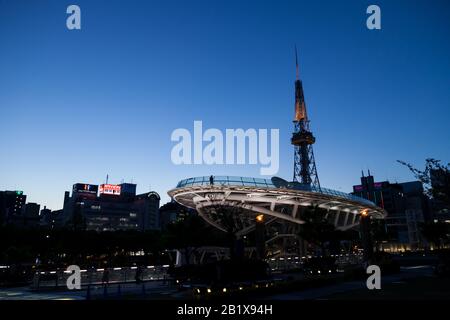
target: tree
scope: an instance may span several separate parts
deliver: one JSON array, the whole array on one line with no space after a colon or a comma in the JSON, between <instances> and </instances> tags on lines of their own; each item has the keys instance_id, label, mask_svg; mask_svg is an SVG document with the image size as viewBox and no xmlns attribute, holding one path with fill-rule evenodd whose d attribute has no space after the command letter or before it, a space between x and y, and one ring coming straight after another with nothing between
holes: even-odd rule
<instances>
[{"instance_id":1,"label":"tree","mask_svg":"<svg viewBox=\"0 0 450 320\"><path fill-rule=\"evenodd\" d=\"M372 219L371 222L371 232L373 240L377 242L390 241L394 241L396 237L396 233L392 230L388 230L386 227L386 221L382 219Z\"/></svg>"},{"instance_id":2,"label":"tree","mask_svg":"<svg viewBox=\"0 0 450 320\"><path fill-rule=\"evenodd\" d=\"M167 226L167 230L165 234L165 239L166 247L173 249L179 249L183 250L186 258L186 263L189 264L191 256L202 246L207 244L210 240L210 229L206 226L204 221L199 217L193 214L182 221L178 221Z\"/></svg>"},{"instance_id":3,"label":"tree","mask_svg":"<svg viewBox=\"0 0 450 320\"><path fill-rule=\"evenodd\" d=\"M436 160L432 158L428 158L426 161L424 170L420 170L408 163L398 160L398 162L408 167L415 177L424 184L426 193L434 200L434 205L437 212L449 212L450 206L450 164L443 165L440 160ZM427 222L420 225L421 232L425 239L440 248L442 244L446 242L449 238L450 228L447 223L434 221L436 222Z\"/></svg>"},{"instance_id":4,"label":"tree","mask_svg":"<svg viewBox=\"0 0 450 320\"><path fill-rule=\"evenodd\" d=\"M419 226L421 233L425 238L428 241L432 243L439 249L446 240L448 240L448 236L450 233L450 229L448 224L443 222L430 222L428 223L421 223Z\"/></svg>"},{"instance_id":5,"label":"tree","mask_svg":"<svg viewBox=\"0 0 450 320\"><path fill-rule=\"evenodd\" d=\"M413 173L416 178L424 184L427 195L443 203L447 206L450 206L450 163L446 165L442 165L440 160L436 160L432 158L428 158L426 161L424 170L420 170L416 168L412 165L406 162L400 160L396 160L401 164L406 166Z\"/></svg>"},{"instance_id":6,"label":"tree","mask_svg":"<svg viewBox=\"0 0 450 320\"><path fill-rule=\"evenodd\" d=\"M335 227L326 220L325 217L327 210L320 208L317 206L307 207L301 216L305 223L300 226L299 232L299 236L310 243L314 244L320 247L323 254L325 251L325 242L335 240L340 237L339 236Z\"/></svg>"}]
</instances>

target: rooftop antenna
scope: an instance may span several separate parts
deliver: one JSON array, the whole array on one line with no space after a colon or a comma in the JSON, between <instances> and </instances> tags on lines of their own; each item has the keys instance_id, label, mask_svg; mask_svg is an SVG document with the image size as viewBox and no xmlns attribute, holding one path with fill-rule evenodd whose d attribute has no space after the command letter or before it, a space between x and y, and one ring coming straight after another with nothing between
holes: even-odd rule
<instances>
[{"instance_id":1,"label":"rooftop antenna","mask_svg":"<svg viewBox=\"0 0 450 320\"><path fill-rule=\"evenodd\" d=\"M368 169L368 175L371 176L370 169Z\"/></svg>"},{"instance_id":2,"label":"rooftop antenna","mask_svg":"<svg viewBox=\"0 0 450 320\"><path fill-rule=\"evenodd\" d=\"M108 184L109 176L107 173L106 180L106 184Z\"/></svg>"},{"instance_id":3,"label":"rooftop antenna","mask_svg":"<svg viewBox=\"0 0 450 320\"><path fill-rule=\"evenodd\" d=\"M298 58L297 48L295 44L295 51L296 67L296 80L299 80L299 73Z\"/></svg>"},{"instance_id":4,"label":"rooftop antenna","mask_svg":"<svg viewBox=\"0 0 450 320\"><path fill-rule=\"evenodd\" d=\"M364 171L362 170L361 169L362 177L366 177L364 175Z\"/></svg>"}]
</instances>

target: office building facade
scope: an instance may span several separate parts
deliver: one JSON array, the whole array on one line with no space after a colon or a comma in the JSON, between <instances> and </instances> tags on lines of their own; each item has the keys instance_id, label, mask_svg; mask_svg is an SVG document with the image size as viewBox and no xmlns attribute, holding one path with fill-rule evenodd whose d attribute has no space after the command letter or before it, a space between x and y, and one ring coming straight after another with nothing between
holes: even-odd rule
<instances>
[{"instance_id":1,"label":"office building facade","mask_svg":"<svg viewBox=\"0 0 450 320\"><path fill-rule=\"evenodd\" d=\"M124 183L116 185L112 184L105 184L97 185L78 183L73 185L72 194L65 192L64 202L64 206L61 219L61 224L66 225L76 228L98 231L137 230L137 231L160 230L160 224L158 211L160 199L159 195L155 192L149 192L142 194L136 195L136 184Z\"/></svg>"},{"instance_id":2,"label":"office building facade","mask_svg":"<svg viewBox=\"0 0 450 320\"><path fill-rule=\"evenodd\" d=\"M381 248L388 251L400 251L421 249L427 247L428 245L420 233L420 224L431 219L429 204L429 199L424 193L423 185L420 181L416 181L401 183L390 183L389 181L375 182L373 176L369 173L366 177L363 172L361 179L361 184L353 186L353 190L352 194L372 201L377 205L386 210L388 214L384 222L384 226L389 239L380 244Z\"/></svg>"},{"instance_id":3,"label":"office building facade","mask_svg":"<svg viewBox=\"0 0 450 320\"><path fill-rule=\"evenodd\" d=\"M14 223L24 217L25 209L26 197L23 193L23 191L0 191L0 224L9 224Z\"/></svg>"}]
</instances>

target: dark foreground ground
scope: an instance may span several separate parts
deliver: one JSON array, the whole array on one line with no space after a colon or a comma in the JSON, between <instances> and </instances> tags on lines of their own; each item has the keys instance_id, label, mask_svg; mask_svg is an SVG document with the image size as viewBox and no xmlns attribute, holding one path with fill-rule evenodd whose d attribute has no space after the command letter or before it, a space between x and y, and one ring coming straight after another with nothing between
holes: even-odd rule
<instances>
[{"instance_id":1,"label":"dark foreground ground","mask_svg":"<svg viewBox=\"0 0 450 320\"><path fill-rule=\"evenodd\" d=\"M399 300L397 299L406 300L450 300L450 278L439 279L439 278L420 277L413 279L396 281L384 285L381 290L373 290L361 289L350 291L337 293L322 297L323 299L334 300Z\"/></svg>"},{"instance_id":2,"label":"dark foreground ground","mask_svg":"<svg viewBox=\"0 0 450 320\"><path fill-rule=\"evenodd\" d=\"M244 295L245 299L268 300L400 300L450 300L450 278L440 278L433 274L433 267L426 265L421 266L410 266L402 267L399 273L388 275L382 275L382 284L380 290L367 290L365 278L354 280L337 279L321 277L324 281L318 281L316 285L305 287L292 287L288 289L275 292L250 292ZM175 286L154 282L145 284L145 287L133 283L122 285L119 291L117 285L109 287L105 296L105 289L100 286L92 288L88 296L86 290L76 291L49 291L33 292L28 287L10 288L0 288L0 300L84 300L88 297L93 300L101 300L108 299L119 300L123 299L130 300L136 299L143 300L207 300L212 298L207 296L195 297L190 289L180 290ZM223 298L219 295L214 298L219 301Z\"/></svg>"}]
</instances>

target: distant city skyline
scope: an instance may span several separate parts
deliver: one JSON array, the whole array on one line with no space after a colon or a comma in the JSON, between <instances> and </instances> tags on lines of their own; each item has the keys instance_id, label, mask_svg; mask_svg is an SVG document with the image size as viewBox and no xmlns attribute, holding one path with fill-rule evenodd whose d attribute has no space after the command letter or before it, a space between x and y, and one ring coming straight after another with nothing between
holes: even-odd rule
<instances>
[{"instance_id":1,"label":"distant city skyline","mask_svg":"<svg viewBox=\"0 0 450 320\"><path fill-rule=\"evenodd\" d=\"M196 176L225 175L260 177L258 165L174 165L171 161L171 133L178 128L193 129L194 121L201 120L206 128L280 129L280 171L275 175L292 180L294 150L289 141L293 130L295 65L294 45L298 47L300 72L308 114L315 137L314 152L321 186L347 192L359 182L361 172L369 169L377 181L403 182L414 180L412 174L395 160L403 160L421 168L429 157L449 162L450 112L450 4L446 0L424 1L323 1L316 3L301 1L147 1L76 1L82 12L82 30L67 30L66 23L68 3L53 0L34 2L2 0L0 5L0 127L2 155L0 159L0 190L23 190L28 202L35 202L54 210L63 208L64 191L70 191L75 183L102 184L108 174L110 183L132 182L137 184L137 194L153 190L160 194L162 204L169 200L167 192L183 179ZM372 3L381 7L382 30L366 29L366 9Z\"/></svg>"}]
</instances>

